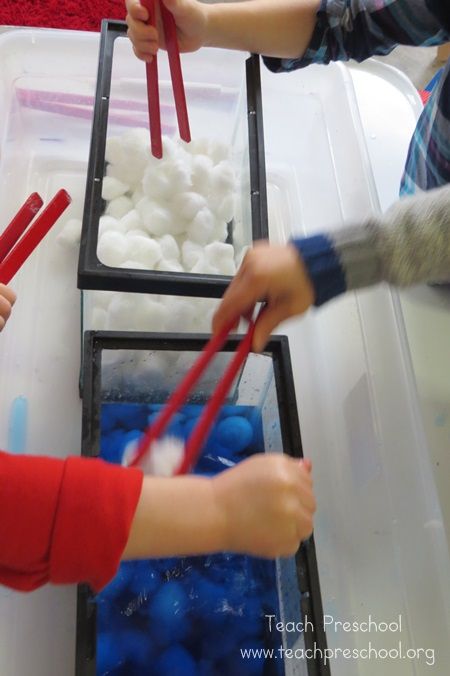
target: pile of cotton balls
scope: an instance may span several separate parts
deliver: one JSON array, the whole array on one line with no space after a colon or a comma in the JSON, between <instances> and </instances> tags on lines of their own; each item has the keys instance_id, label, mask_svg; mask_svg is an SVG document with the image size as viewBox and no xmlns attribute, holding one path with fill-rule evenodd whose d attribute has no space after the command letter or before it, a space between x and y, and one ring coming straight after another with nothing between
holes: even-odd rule
<instances>
[{"instance_id":1,"label":"pile of cotton balls","mask_svg":"<svg viewBox=\"0 0 450 676\"><path fill-rule=\"evenodd\" d=\"M99 221L97 256L106 266L140 270L150 270L234 276L247 247L238 239L242 229L237 211L236 178L228 147L221 142L210 138L201 138L189 143L163 136L163 159L157 160L150 154L148 129L131 129L121 136L107 138L105 154L106 174L103 179L102 196L105 201L105 210ZM216 300L101 291L85 294L85 321L89 328L103 330L210 332L212 313L218 304ZM57 237L62 245L77 245L80 238L81 222L72 218ZM234 222L233 244L227 243L228 223Z\"/></svg>"},{"instance_id":2,"label":"pile of cotton balls","mask_svg":"<svg viewBox=\"0 0 450 676\"><path fill-rule=\"evenodd\" d=\"M163 138L163 160L157 160L150 154L148 132L144 129L132 129L121 136L107 138L105 157L107 164L101 195L106 202L105 214L100 218L97 255L105 265L125 268L233 275L236 270L234 246L225 243L228 235L227 224L234 218L236 181L234 169L226 145L210 139L199 139L189 144L166 137Z\"/></svg>"}]
</instances>

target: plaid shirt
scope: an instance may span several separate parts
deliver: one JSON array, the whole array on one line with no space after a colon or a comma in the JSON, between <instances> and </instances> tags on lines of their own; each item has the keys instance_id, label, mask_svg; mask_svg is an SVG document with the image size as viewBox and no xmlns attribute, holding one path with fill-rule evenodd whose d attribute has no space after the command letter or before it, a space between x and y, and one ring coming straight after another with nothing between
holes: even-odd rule
<instances>
[{"instance_id":1,"label":"plaid shirt","mask_svg":"<svg viewBox=\"0 0 450 676\"><path fill-rule=\"evenodd\" d=\"M266 65L273 71L288 71L315 63L327 63L331 61L355 59L360 62L373 55L387 54L398 44L427 46L440 44L450 41L450 0L322 0L317 16L317 22L310 44L303 57L296 59L265 58ZM426 190L450 183L450 60L439 82L423 111L419 120L411 142L400 190L400 194L413 194L417 189Z\"/></svg>"},{"instance_id":2,"label":"plaid shirt","mask_svg":"<svg viewBox=\"0 0 450 676\"><path fill-rule=\"evenodd\" d=\"M402 200L380 219L374 219L334 234L326 234L294 240L307 268L315 289L315 305L319 305L349 289L370 285L382 280L401 285L448 278L450 271L450 231L449 227L450 161L450 59L420 117L411 141L400 189L401 196L437 187L437 191L408 200ZM276 72L293 70L310 64L353 59L361 61L373 55L387 54L398 44L429 46L450 41L450 0L322 0L312 38L304 55L297 59L280 59L265 57L266 67Z\"/></svg>"}]
</instances>

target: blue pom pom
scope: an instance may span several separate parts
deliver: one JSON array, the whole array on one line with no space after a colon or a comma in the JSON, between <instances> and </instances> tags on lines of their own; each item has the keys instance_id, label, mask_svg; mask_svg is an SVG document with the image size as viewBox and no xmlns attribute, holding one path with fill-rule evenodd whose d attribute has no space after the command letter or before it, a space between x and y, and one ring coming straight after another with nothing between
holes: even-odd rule
<instances>
[{"instance_id":1,"label":"blue pom pom","mask_svg":"<svg viewBox=\"0 0 450 676\"><path fill-rule=\"evenodd\" d=\"M155 672L164 676L199 676L199 672L195 661L185 648L180 645L175 645L163 653L157 661L155 667Z\"/></svg>"},{"instance_id":2,"label":"blue pom pom","mask_svg":"<svg viewBox=\"0 0 450 676\"><path fill-rule=\"evenodd\" d=\"M122 459L125 435L123 429L115 429L109 434L101 437L100 454L103 459L109 462L120 464Z\"/></svg>"},{"instance_id":3,"label":"blue pom pom","mask_svg":"<svg viewBox=\"0 0 450 676\"><path fill-rule=\"evenodd\" d=\"M153 638L158 645L168 645L172 642L182 640L188 635L190 627L187 614L189 607L189 600L184 589L182 584L174 580L171 580L163 584L154 596L149 606L149 616Z\"/></svg>"},{"instance_id":4,"label":"blue pom pom","mask_svg":"<svg viewBox=\"0 0 450 676\"><path fill-rule=\"evenodd\" d=\"M107 434L117 427L119 427L119 423L113 411L109 405L103 404L101 408L100 421L100 426L101 434L103 435Z\"/></svg>"},{"instance_id":5,"label":"blue pom pom","mask_svg":"<svg viewBox=\"0 0 450 676\"><path fill-rule=\"evenodd\" d=\"M216 434L218 442L224 447L231 450L236 453L243 451L251 442L253 438L253 430L251 425L247 419L240 416L231 416L224 419L217 425Z\"/></svg>"},{"instance_id":6,"label":"blue pom pom","mask_svg":"<svg viewBox=\"0 0 450 676\"><path fill-rule=\"evenodd\" d=\"M142 631L134 629L129 629L121 632L116 637L120 645L120 651L125 657L127 661L132 663L145 669L152 660L154 656L154 647L151 638L151 632L145 633Z\"/></svg>"},{"instance_id":7,"label":"blue pom pom","mask_svg":"<svg viewBox=\"0 0 450 676\"><path fill-rule=\"evenodd\" d=\"M103 633L97 636L96 653L96 673L100 675L107 674L116 668L119 667L125 663L125 656L122 651L122 647L117 640L117 635L114 633Z\"/></svg>"}]
</instances>

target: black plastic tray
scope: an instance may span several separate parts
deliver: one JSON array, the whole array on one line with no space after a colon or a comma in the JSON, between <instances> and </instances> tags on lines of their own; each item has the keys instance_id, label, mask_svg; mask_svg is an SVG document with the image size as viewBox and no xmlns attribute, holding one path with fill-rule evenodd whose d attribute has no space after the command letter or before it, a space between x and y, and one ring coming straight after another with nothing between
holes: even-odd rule
<instances>
[{"instance_id":1,"label":"black plastic tray","mask_svg":"<svg viewBox=\"0 0 450 676\"><path fill-rule=\"evenodd\" d=\"M100 412L102 397L101 368L102 350L164 350L181 352L201 350L210 336L202 335L103 332L102 332L89 331L85 333L84 345L82 447L82 454L86 456L97 456L99 452L100 436ZM296 674L308 676L330 676L329 664L324 665L322 655L327 645L323 622L323 612L314 540L312 536L307 542L303 543L295 557L297 585L301 595L301 606L298 610L298 618L290 617L289 621L300 621L301 617L307 617L314 629L304 633L305 649L309 649L314 657L296 664ZM283 448L284 452L293 457L303 457L298 415L288 340L286 336L273 336L264 351L272 360ZM76 676L96 676L96 608L92 593L87 585L78 585L76 657ZM221 351L230 352L235 350L241 337L237 336L229 339Z\"/></svg>"},{"instance_id":2,"label":"black plastic tray","mask_svg":"<svg viewBox=\"0 0 450 676\"><path fill-rule=\"evenodd\" d=\"M97 248L99 220L104 210L102 190L114 48L115 39L126 34L127 27L124 22L104 20L102 24L97 82L87 179L78 270L78 288L83 289L95 289L203 297L221 297L231 278L226 276L176 272L136 270L108 267L97 258ZM267 201L259 57L253 54L246 62L247 110L249 141L250 173L250 198L253 241L268 237Z\"/></svg>"}]
</instances>

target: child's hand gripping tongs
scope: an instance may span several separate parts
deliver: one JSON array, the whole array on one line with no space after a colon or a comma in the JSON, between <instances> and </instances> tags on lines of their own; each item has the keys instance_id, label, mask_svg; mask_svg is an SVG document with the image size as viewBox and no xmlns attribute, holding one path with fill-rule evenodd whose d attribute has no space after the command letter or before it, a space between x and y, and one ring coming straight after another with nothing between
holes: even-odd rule
<instances>
[{"instance_id":1,"label":"child's hand gripping tongs","mask_svg":"<svg viewBox=\"0 0 450 676\"><path fill-rule=\"evenodd\" d=\"M0 236L0 282L7 285L26 260L71 202L71 198L66 191L61 189L32 224L28 227L44 203L37 193L31 194L8 225Z\"/></svg>"},{"instance_id":2,"label":"child's hand gripping tongs","mask_svg":"<svg viewBox=\"0 0 450 676\"><path fill-rule=\"evenodd\" d=\"M169 62L170 71L176 111L180 136L185 142L190 142L191 138L183 79L180 58L175 20L170 11L158 0L142 0L142 4L149 12L149 24L156 26L156 2L159 4ZM151 145L152 154L158 159L162 158L162 148L160 102L158 80L157 54L154 54L151 62L146 64L147 88Z\"/></svg>"},{"instance_id":3,"label":"child's hand gripping tongs","mask_svg":"<svg viewBox=\"0 0 450 676\"><path fill-rule=\"evenodd\" d=\"M233 358L218 383L210 399L204 408L184 448L184 457L174 474L179 475L189 472L196 462L216 417L234 380L250 351L256 324L261 314L261 310L255 321L250 320L247 332L238 346ZM211 361L223 346L235 324L234 321L223 328L221 332L210 339L185 377L173 393L159 415L154 422L144 433L140 439L130 466L138 465L148 453L152 453L152 445L163 433L167 427L171 418L180 408L194 386L201 377Z\"/></svg>"}]
</instances>

